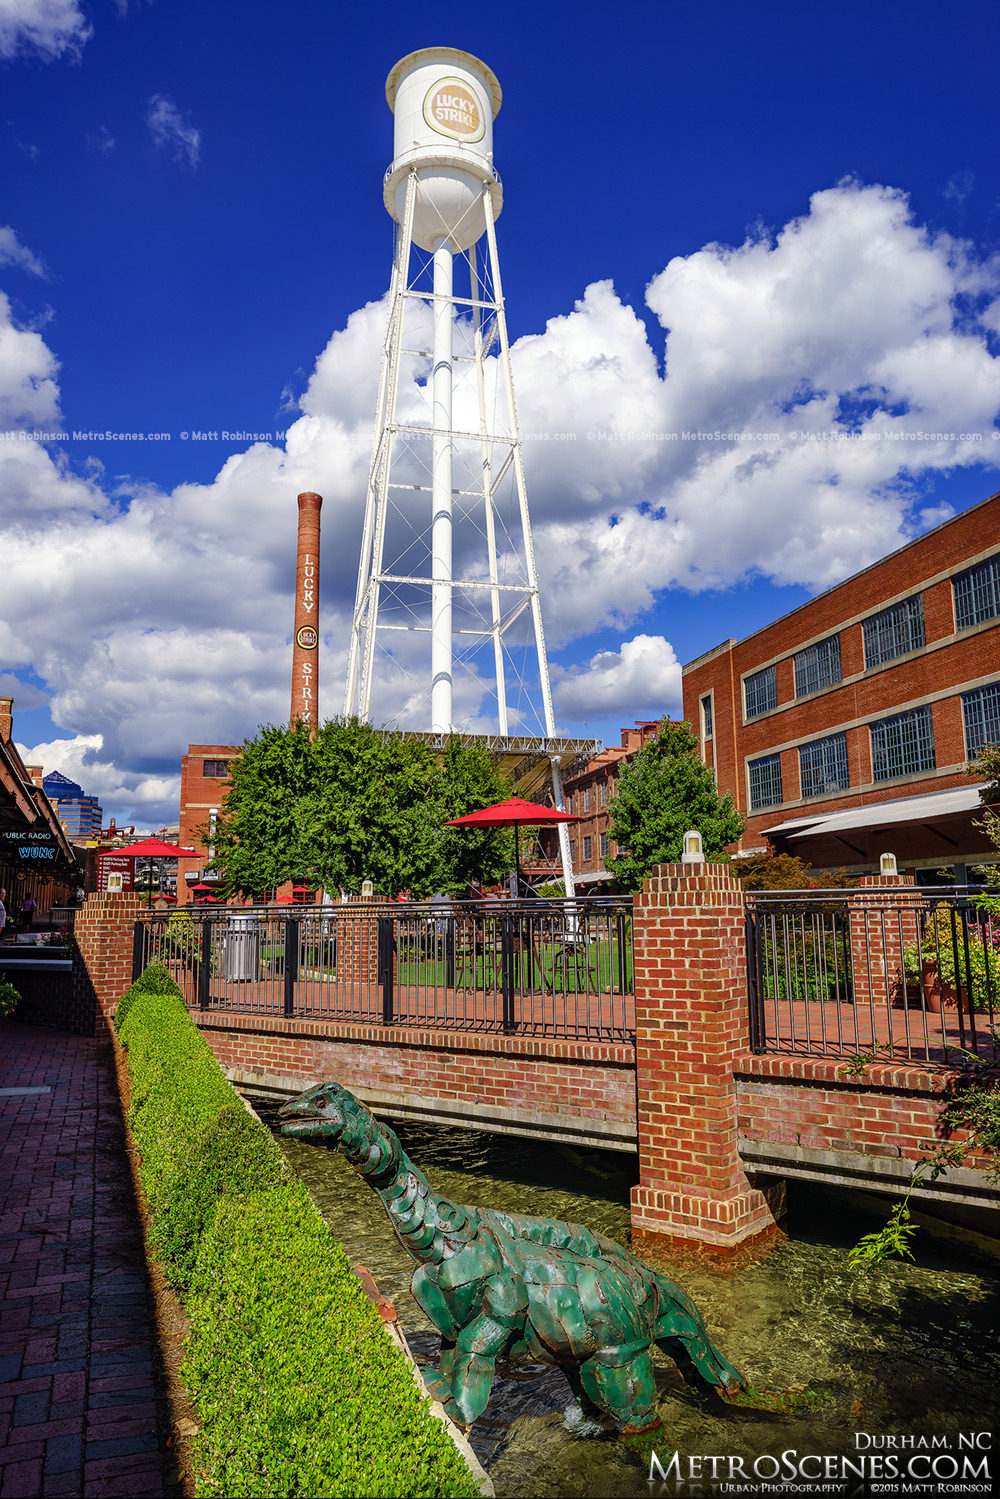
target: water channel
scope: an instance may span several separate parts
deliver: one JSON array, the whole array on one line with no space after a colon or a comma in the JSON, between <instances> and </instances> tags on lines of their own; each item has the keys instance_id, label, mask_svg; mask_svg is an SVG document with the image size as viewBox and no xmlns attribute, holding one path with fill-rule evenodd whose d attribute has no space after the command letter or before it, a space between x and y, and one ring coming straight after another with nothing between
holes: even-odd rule
<instances>
[{"instance_id":1,"label":"water channel","mask_svg":"<svg viewBox=\"0 0 1000 1499\"><path fill-rule=\"evenodd\" d=\"M872 1198L804 1183L789 1183L788 1237L770 1252L728 1272L695 1256L678 1256L657 1267L682 1283L698 1303L713 1339L758 1389L814 1391L819 1400L794 1414L733 1409L706 1392L689 1390L666 1360L657 1369L667 1453L676 1446L687 1477L689 1454L742 1457L748 1477L763 1454L858 1455L858 1451L898 1451L901 1467L914 1453L897 1445L900 1437L943 1440L960 1465L957 1475L938 1472L941 1493L962 1482L960 1434L990 1431L1000 1444L999 1251L991 1241L923 1219L915 1246L916 1262L850 1269L846 1253L860 1235L883 1226L887 1208ZM397 1124L405 1150L439 1190L455 1201L575 1221L629 1243L629 1191L635 1179L635 1157L434 1126ZM582 1427L568 1386L558 1369L517 1364L503 1371L470 1440L503 1499L588 1499L651 1495L646 1468L607 1434ZM392 1235L381 1202L329 1146L282 1139L282 1147L355 1263L363 1262L392 1301L418 1362L436 1363L438 1339L408 1291L413 1264ZM666 1485L663 1493L712 1494L711 1481ZM1000 1450L989 1454L994 1482L1000 1472ZM855 1481L838 1487L841 1493L863 1492ZM757 1476L772 1479L766 1462Z\"/></svg>"}]
</instances>

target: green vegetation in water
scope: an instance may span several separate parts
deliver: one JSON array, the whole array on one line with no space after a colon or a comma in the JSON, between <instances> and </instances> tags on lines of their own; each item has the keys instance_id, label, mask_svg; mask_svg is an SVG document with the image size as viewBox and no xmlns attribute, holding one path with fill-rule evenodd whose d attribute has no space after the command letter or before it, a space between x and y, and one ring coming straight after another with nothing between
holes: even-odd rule
<instances>
[{"instance_id":1,"label":"green vegetation in water","mask_svg":"<svg viewBox=\"0 0 1000 1499\"><path fill-rule=\"evenodd\" d=\"M368 1302L344 1252L267 1131L228 1084L165 969L152 966L124 996L115 1018L131 1082L129 1120L151 1217L150 1241L192 1324L180 1373L197 1413L200 1432L194 1443L195 1496L204 1496L369 1496L399 1494L471 1498L479 1493L475 1479L415 1388L406 1360Z\"/></svg>"},{"instance_id":2,"label":"green vegetation in water","mask_svg":"<svg viewBox=\"0 0 1000 1499\"><path fill-rule=\"evenodd\" d=\"M733 1393L718 1392L720 1397L727 1405L761 1411L791 1415L815 1409L830 1404L832 1397L828 1391L798 1388L790 1388L786 1390L762 1390L749 1385L746 1390Z\"/></svg>"},{"instance_id":3,"label":"green vegetation in water","mask_svg":"<svg viewBox=\"0 0 1000 1499\"><path fill-rule=\"evenodd\" d=\"M881 1264L891 1257L914 1258L911 1246L917 1227L910 1221L909 1202L912 1192L924 1178L934 1182L949 1169L962 1166L969 1158L989 1152L991 1157L983 1173L992 1185L1000 1184L1000 1079L996 1075L996 1064L1000 1048L1000 1034L995 1027L989 1027L994 1056L991 1065L964 1047L954 1048L964 1053L974 1077L955 1079L939 1121L939 1128L946 1138L930 1155L919 1160L912 1172L905 1197L894 1207L883 1229L862 1237L851 1250L848 1261L855 1267L868 1263ZM856 1056L842 1073L855 1077L862 1076L866 1066L877 1059L874 1054ZM966 1138L958 1142L949 1138L956 1130L965 1132Z\"/></svg>"}]
</instances>

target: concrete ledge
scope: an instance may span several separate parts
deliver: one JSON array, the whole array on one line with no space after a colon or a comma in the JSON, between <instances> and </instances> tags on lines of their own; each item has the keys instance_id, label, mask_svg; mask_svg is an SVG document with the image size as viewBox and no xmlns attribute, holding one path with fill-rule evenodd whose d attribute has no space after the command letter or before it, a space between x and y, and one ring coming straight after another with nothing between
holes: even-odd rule
<instances>
[{"instance_id":1,"label":"concrete ledge","mask_svg":"<svg viewBox=\"0 0 1000 1499\"><path fill-rule=\"evenodd\" d=\"M201 1030L212 1029L242 1032L248 1034L271 1034L307 1040L357 1041L406 1048L461 1052L476 1052L514 1058L538 1058L632 1068L635 1064L635 1049L630 1042L608 1042L480 1031L439 1028L426 1024L384 1026L359 1022L288 1017L272 1014L242 1013L189 1007L190 1018Z\"/></svg>"},{"instance_id":2,"label":"concrete ledge","mask_svg":"<svg viewBox=\"0 0 1000 1499\"><path fill-rule=\"evenodd\" d=\"M738 1142L740 1157L747 1172L805 1179L837 1185L904 1195L909 1186L916 1162L902 1157L884 1157L752 1139L741 1136ZM948 1202L1000 1209L1000 1187L991 1186L983 1173L964 1167L951 1169L932 1183L923 1181L913 1188L913 1199L929 1202Z\"/></svg>"},{"instance_id":3,"label":"concrete ledge","mask_svg":"<svg viewBox=\"0 0 1000 1499\"><path fill-rule=\"evenodd\" d=\"M807 1084L833 1085L851 1091L883 1091L937 1094L945 1093L952 1078L968 1075L953 1066L931 1064L873 1062L868 1065L861 1076L853 1076L847 1072L850 1056L796 1054L775 1052L762 1055L744 1053L734 1057L733 1070L737 1078L769 1079Z\"/></svg>"},{"instance_id":4,"label":"concrete ledge","mask_svg":"<svg viewBox=\"0 0 1000 1499\"><path fill-rule=\"evenodd\" d=\"M613 1120L526 1111L522 1109L477 1105L473 1115L463 1104L403 1091L392 1091L356 1086L351 1091L380 1117L442 1124L446 1126L560 1142L574 1146L633 1152L638 1149L635 1125ZM246 1090L250 1095L278 1103L298 1095L315 1082L256 1070L226 1068L226 1077L237 1087Z\"/></svg>"},{"instance_id":5,"label":"concrete ledge","mask_svg":"<svg viewBox=\"0 0 1000 1499\"><path fill-rule=\"evenodd\" d=\"M38 972L71 972L73 965L71 959L47 958L38 959L34 958L10 958L3 954L0 958L0 970L14 969Z\"/></svg>"}]
</instances>

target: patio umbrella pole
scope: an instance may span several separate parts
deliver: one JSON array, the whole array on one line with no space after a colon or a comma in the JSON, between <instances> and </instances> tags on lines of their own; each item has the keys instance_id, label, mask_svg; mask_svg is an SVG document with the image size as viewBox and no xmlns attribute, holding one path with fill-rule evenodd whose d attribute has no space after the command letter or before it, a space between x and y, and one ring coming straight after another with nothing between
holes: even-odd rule
<instances>
[{"instance_id":1,"label":"patio umbrella pole","mask_svg":"<svg viewBox=\"0 0 1000 1499\"><path fill-rule=\"evenodd\" d=\"M514 827L515 837L515 852L516 880L515 899L519 899L520 895L521 877L519 851L519 830L518 825L515 821Z\"/></svg>"}]
</instances>

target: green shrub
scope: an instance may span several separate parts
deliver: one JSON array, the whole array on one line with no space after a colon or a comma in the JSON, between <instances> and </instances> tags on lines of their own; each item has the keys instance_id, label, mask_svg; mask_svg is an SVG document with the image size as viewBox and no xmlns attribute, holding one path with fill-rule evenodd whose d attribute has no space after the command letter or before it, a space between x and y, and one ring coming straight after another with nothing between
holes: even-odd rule
<instances>
[{"instance_id":1,"label":"green shrub","mask_svg":"<svg viewBox=\"0 0 1000 1499\"><path fill-rule=\"evenodd\" d=\"M5 979L0 979L0 1019L11 1015L22 997L19 992L11 982Z\"/></svg>"},{"instance_id":2,"label":"green shrub","mask_svg":"<svg viewBox=\"0 0 1000 1499\"><path fill-rule=\"evenodd\" d=\"M150 1243L182 1300L192 1326L181 1371L201 1427L194 1448L197 1496L415 1496L476 1496L478 1485L416 1391L405 1358L389 1337L307 1191L295 1180L269 1131L248 1111L224 1077L165 970L153 966L123 996L116 1018L131 1081L129 1119L151 1215Z\"/></svg>"}]
</instances>

